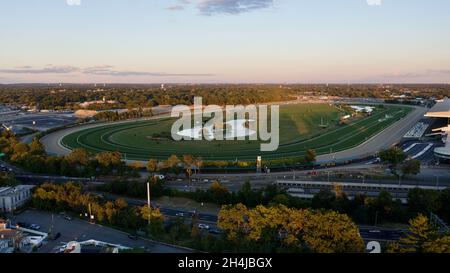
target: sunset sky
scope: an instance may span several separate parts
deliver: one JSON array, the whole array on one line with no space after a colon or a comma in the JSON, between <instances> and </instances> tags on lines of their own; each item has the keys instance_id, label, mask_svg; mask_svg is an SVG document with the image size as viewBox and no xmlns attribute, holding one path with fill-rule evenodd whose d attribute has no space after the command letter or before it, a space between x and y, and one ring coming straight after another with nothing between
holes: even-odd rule
<instances>
[{"instance_id":1,"label":"sunset sky","mask_svg":"<svg viewBox=\"0 0 450 273\"><path fill-rule=\"evenodd\" d=\"M191 0L1 0L0 8L0 83L42 82L101 83L170 83L408 83L450 83L450 1L445 0Z\"/></svg>"}]
</instances>

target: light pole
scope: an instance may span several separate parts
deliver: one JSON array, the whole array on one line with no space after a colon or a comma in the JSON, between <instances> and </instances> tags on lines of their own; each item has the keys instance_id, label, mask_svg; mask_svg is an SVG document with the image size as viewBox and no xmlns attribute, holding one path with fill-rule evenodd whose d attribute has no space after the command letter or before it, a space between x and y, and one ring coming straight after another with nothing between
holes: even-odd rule
<instances>
[{"instance_id":1,"label":"light pole","mask_svg":"<svg viewBox=\"0 0 450 273\"><path fill-rule=\"evenodd\" d=\"M436 190L439 190L439 176L437 175L435 175L436 179Z\"/></svg>"}]
</instances>

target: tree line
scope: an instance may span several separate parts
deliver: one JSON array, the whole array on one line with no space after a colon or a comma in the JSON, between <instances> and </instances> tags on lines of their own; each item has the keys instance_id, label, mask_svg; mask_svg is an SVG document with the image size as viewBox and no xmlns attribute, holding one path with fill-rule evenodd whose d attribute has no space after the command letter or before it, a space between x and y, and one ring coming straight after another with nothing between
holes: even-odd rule
<instances>
[{"instance_id":1,"label":"tree line","mask_svg":"<svg viewBox=\"0 0 450 273\"><path fill-rule=\"evenodd\" d=\"M9 131L3 131L0 137L0 151L5 154L5 159L31 172L36 173L54 174L58 175L80 177L90 177L100 175L108 175L112 174L122 176L133 176L137 175L137 170L126 165L123 161L119 152L104 152L94 155L89 154L85 149L75 149L69 154L65 156L51 156L47 154L41 142L36 138L29 144L19 141L13 133Z\"/></svg>"}]
</instances>

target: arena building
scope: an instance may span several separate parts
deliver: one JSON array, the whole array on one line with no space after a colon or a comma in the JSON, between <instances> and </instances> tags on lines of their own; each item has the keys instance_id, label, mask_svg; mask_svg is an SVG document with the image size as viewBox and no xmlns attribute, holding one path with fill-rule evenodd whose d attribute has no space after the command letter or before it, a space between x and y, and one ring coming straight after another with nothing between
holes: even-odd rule
<instances>
[{"instance_id":1,"label":"arena building","mask_svg":"<svg viewBox=\"0 0 450 273\"><path fill-rule=\"evenodd\" d=\"M442 127L432 130L443 136L442 139L445 145L444 147L439 147L435 148L434 153L437 158L441 159L450 160L450 139L449 135L450 131L450 98L445 98L442 100L437 102L434 107L431 108L429 112L425 114L425 117L443 119L447 119L447 126Z\"/></svg>"}]
</instances>

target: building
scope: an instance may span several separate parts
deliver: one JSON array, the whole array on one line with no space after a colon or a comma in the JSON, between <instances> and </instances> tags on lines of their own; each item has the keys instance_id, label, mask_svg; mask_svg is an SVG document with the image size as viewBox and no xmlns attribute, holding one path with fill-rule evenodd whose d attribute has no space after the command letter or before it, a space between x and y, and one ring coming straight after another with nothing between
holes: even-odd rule
<instances>
[{"instance_id":1,"label":"building","mask_svg":"<svg viewBox=\"0 0 450 273\"><path fill-rule=\"evenodd\" d=\"M58 251L60 253L115 253L119 253L120 250L126 250L130 248L119 245L112 244L100 241L92 240L86 240L88 241L80 242L72 241L61 247Z\"/></svg>"},{"instance_id":2,"label":"building","mask_svg":"<svg viewBox=\"0 0 450 273\"><path fill-rule=\"evenodd\" d=\"M23 253L30 253L35 245L33 245L31 239L33 238L37 238L37 236L27 236L27 233L21 229L16 227L12 227L7 224L7 221L0 219L0 253L12 253L17 250ZM43 240L47 237L42 237Z\"/></svg>"},{"instance_id":3,"label":"building","mask_svg":"<svg viewBox=\"0 0 450 273\"><path fill-rule=\"evenodd\" d=\"M31 190L35 187L32 185L20 185L13 187L4 187L0 188L0 211L5 212L11 212L23 205L31 198Z\"/></svg>"},{"instance_id":4,"label":"building","mask_svg":"<svg viewBox=\"0 0 450 273\"><path fill-rule=\"evenodd\" d=\"M0 219L0 253L10 253L14 252L14 246L15 240L17 237L17 233L13 230L7 227L7 223L4 219Z\"/></svg>"},{"instance_id":5,"label":"building","mask_svg":"<svg viewBox=\"0 0 450 273\"><path fill-rule=\"evenodd\" d=\"M439 128L432 130L438 134L442 135L442 140L445 145L444 147L439 147L434 149L434 154L437 158L441 159L450 160L450 139L449 135L450 131L450 98L444 98L443 100L439 101L425 114L425 117L444 119L446 120L447 126Z\"/></svg>"}]
</instances>

